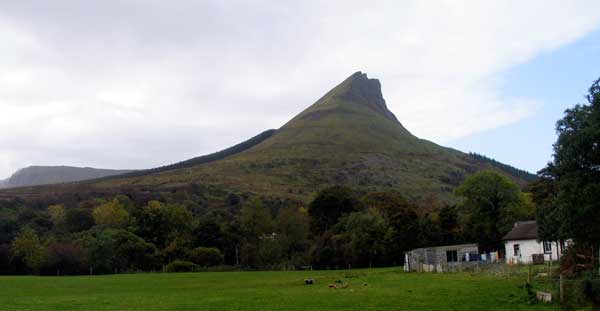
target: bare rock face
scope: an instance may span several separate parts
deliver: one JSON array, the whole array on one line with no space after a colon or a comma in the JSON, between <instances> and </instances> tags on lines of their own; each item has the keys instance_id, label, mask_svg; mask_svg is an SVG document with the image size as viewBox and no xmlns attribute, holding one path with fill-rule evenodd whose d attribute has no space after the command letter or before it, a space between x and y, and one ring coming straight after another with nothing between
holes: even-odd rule
<instances>
[{"instance_id":1,"label":"bare rock face","mask_svg":"<svg viewBox=\"0 0 600 311\"><path fill-rule=\"evenodd\" d=\"M394 114L388 110L385 100L383 96L380 83L378 79L368 79L367 74L359 71L352 75L342 84L346 83L350 86L339 96L343 99L350 102L359 103L370 106L373 109L379 112L389 119L396 121L398 121Z\"/></svg>"}]
</instances>

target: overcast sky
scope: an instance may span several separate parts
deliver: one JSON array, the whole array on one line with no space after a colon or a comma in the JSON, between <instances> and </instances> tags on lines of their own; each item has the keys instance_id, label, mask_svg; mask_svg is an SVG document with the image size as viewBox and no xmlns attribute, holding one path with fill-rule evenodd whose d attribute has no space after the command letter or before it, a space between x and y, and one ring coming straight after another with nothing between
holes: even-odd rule
<instances>
[{"instance_id":1,"label":"overcast sky","mask_svg":"<svg viewBox=\"0 0 600 311\"><path fill-rule=\"evenodd\" d=\"M551 137L556 113L544 118L537 117L546 109L563 110L541 94L544 86L529 80L549 76L533 76L528 80L537 92L517 92L510 84L527 76L526 66L592 37L600 25L600 1L397 1L58 1L0 0L0 177L6 177L19 168L30 165L71 165L110 168L148 168L223 149L270 128L277 128L358 69L381 81L388 106L414 135L446 145L484 153L531 171L539 170L550 157L551 138L545 146L510 158L504 150L524 151L505 142L515 134L500 134L513 126L544 127ZM579 102L590 82L587 75L577 94L566 107ZM537 139L523 130L520 144ZM589 43L598 47L599 40Z\"/></svg>"}]
</instances>

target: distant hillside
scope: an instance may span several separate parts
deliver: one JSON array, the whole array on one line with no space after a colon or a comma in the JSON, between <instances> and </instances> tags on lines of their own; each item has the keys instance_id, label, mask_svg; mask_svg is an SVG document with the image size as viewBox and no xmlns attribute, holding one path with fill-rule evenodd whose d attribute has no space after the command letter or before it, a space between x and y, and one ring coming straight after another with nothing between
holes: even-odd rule
<instances>
[{"instance_id":1,"label":"distant hillside","mask_svg":"<svg viewBox=\"0 0 600 311\"><path fill-rule=\"evenodd\" d=\"M100 169L85 167L55 166L31 166L19 170L7 179L0 182L0 188L11 188L53 184L86 180L131 172L133 170L122 170Z\"/></svg>"}]
</instances>

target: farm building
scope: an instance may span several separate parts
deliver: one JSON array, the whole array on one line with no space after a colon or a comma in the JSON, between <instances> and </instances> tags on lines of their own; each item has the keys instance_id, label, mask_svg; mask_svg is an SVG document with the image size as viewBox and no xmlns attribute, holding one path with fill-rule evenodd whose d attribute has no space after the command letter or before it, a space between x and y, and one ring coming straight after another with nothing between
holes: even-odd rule
<instances>
[{"instance_id":1,"label":"farm building","mask_svg":"<svg viewBox=\"0 0 600 311\"><path fill-rule=\"evenodd\" d=\"M415 249L405 253L405 258L404 271L443 272L457 270L460 264L466 262L471 262L480 260L477 244L461 244L459 245L453 245L422 248Z\"/></svg>"},{"instance_id":2,"label":"farm building","mask_svg":"<svg viewBox=\"0 0 600 311\"><path fill-rule=\"evenodd\" d=\"M559 258L559 246L557 242L538 241L538 226L536 221L523 221L521 222L517 222L509 233L505 235L503 239L505 244L506 258L506 263L511 264L517 264L521 263L525 264L556 260Z\"/></svg>"}]
</instances>

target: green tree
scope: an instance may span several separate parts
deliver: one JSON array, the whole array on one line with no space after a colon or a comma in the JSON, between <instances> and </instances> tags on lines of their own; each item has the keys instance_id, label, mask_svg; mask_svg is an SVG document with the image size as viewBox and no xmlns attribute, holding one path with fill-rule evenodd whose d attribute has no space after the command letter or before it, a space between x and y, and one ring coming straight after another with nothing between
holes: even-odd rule
<instances>
[{"instance_id":1,"label":"green tree","mask_svg":"<svg viewBox=\"0 0 600 311\"><path fill-rule=\"evenodd\" d=\"M200 247L193 249L190 253L190 261L200 266L208 267L215 266L219 265L223 263L224 258L222 254L219 249L211 247Z\"/></svg>"},{"instance_id":2,"label":"green tree","mask_svg":"<svg viewBox=\"0 0 600 311\"><path fill-rule=\"evenodd\" d=\"M86 257L84 251L79 245L69 242L51 242L47 248L47 261L44 266L44 270L49 274L64 275L72 275L85 273L88 267L87 266Z\"/></svg>"},{"instance_id":3,"label":"green tree","mask_svg":"<svg viewBox=\"0 0 600 311\"><path fill-rule=\"evenodd\" d=\"M494 171L481 171L467 178L454 192L462 199L459 207L468 238L476 241L483 250L490 251L496 250L502 247L501 239L512 227L515 221L527 218L527 201L517 184L508 178Z\"/></svg>"},{"instance_id":4,"label":"green tree","mask_svg":"<svg viewBox=\"0 0 600 311\"><path fill-rule=\"evenodd\" d=\"M66 213L65 209L63 205L57 204L59 205L50 205L48 208L48 213L55 229L60 229L64 227L66 220Z\"/></svg>"},{"instance_id":5,"label":"green tree","mask_svg":"<svg viewBox=\"0 0 600 311\"><path fill-rule=\"evenodd\" d=\"M198 246L209 247L213 247L220 248L224 246L224 235L219 224L215 220L209 219L201 219L196 225L193 230L194 245Z\"/></svg>"},{"instance_id":6,"label":"green tree","mask_svg":"<svg viewBox=\"0 0 600 311\"><path fill-rule=\"evenodd\" d=\"M532 199L536 205L536 218L538 225L538 234L540 239L546 241L560 241L568 239L568 232L563 233L563 229L561 223L560 209L557 203L558 183L551 177L547 175L545 170L543 170L539 172L538 171L539 179L529 185L529 190L532 195Z\"/></svg>"},{"instance_id":7,"label":"green tree","mask_svg":"<svg viewBox=\"0 0 600 311\"><path fill-rule=\"evenodd\" d=\"M367 266L373 264L377 265L382 263L388 246L394 233L392 228L386 222L383 216L376 209L368 209L361 212L355 212L342 217L334 229L337 235L337 239L341 240L345 244L344 249L346 257L350 259L353 266Z\"/></svg>"},{"instance_id":8,"label":"green tree","mask_svg":"<svg viewBox=\"0 0 600 311\"><path fill-rule=\"evenodd\" d=\"M240 224L243 230L253 238L258 238L262 236L271 234L273 231L273 220L270 211L264 207L261 200L254 198L245 203L240 213Z\"/></svg>"},{"instance_id":9,"label":"green tree","mask_svg":"<svg viewBox=\"0 0 600 311\"><path fill-rule=\"evenodd\" d=\"M23 260L30 272L38 272L46 260L46 255L45 248L37 234L31 229L25 226L12 243L11 248L11 252L14 257L20 258Z\"/></svg>"},{"instance_id":10,"label":"green tree","mask_svg":"<svg viewBox=\"0 0 600 311\"><path fill-rule=\"evenodd\" d=\"M92 215L90 211L86 209L80 208L75 208L66 210L65 219L65 223L66 227L69 232L79 232L87 230L91 228L94 224L94 220Z\"/></svg>"},{"instance_id":11,"label":"green tree","mask_svg":"<svg viewBox=\"0 0 600 311\"><path fill-rule=\"evenodd\" d=\"M308 214L306 208L299 207L280 208L275 221L275 227L281 248L289 263L293 265L299 264L298 261L302 261L302 255L306 250L308 242L307 240L310 232L310 227Z\"/></svg>"},{"instance_id":12,"label":"green tree","mask_svg":"<svg viewBox=\"0 0 600 311\"><path fill-rule=\"evenodd\" d=\"M186 240L191 240L191 234L193 227L193 216L185 207L177 204L167 204L156 201L149 201L147 205L133 210L132 215L135 219L135 225L134 232L147 241L152 243L161 249L165 247L177 238L185 236Z\"/></svg>"},{"instance_id":13,"label":"green tree","mask_svg":"<svg viewBox=\"0 0 600 311\"><path fill-rule=\"evenodd\" d=\"M463 242L462 231L459 224L457 207L453 205L446 205L440 209L439 214L439 219L440 229L442 233L442 244L447 245L455 244Z\"/></svg>"},{"instance_id":14,"label":"green tree","mask_svg":"<svg viewBox=\"0 0 600 311\"><path fill-rule=\"evenodd\" d=\"M577 242L593 246L597 245L600 240L600 195L600 78L589 88L587 96L587 104L579 104L572 108L566 110L563 118L557 122L556 129L558 138L554 146L553 161L543 170L557 185L557 191L554 203L557 210L560 227L560 235L572 238Z\"/></svg>"},{"instance_id":15,"label":"green tree","mask_svg":"<svg viewBox=\"0 0 600 311\"><path fill-rule=\"evenodd\" d=\"M120 272L130 270L147 270L153 268L155 263L156 248L153 244L148 243L138 236L130 232L120 229L108 228L106 229L97 229L88 231L79 239L79 243L84 246L93 272L97 274Z\"/></svg>"},{"instance_id":16,"label":"green tree","mask_svg":"<svg viewBox=\"0 0 600 311\"><path fill-rule=\"evenodd\" d=\"M114 199L111 201L103 204L95 208L92 213L94 220L97 225L102 225L119 228L124 226L127 224L129 217L129 213L125 209L118 199Z\"/></svg>"},{"instance_id":17,"label":"green tree","mask_svg":"<svg viewBox=\"0 0 600 311\"><path fill-rule=\"evenodd\" d=\"M402 195L397 192L376 192L365 195L362 200L367 207L377 210L385 219L388 224L393 228L390 245L386 248L387 260L388 265L402 263L404 256L404 252L420 246L419 236L420 228L419 218L417 214L417 206L408 202Z\"/></svg>"},{"instance_id":18,"label":"green tree","mask_svg":"<svg viewBox=\"0 0 600 311\"><path fill-rule=\"evenodd\" d=\"M321 234L333 227L341 216L360 210L362 206L355 193L349 188L341 186L334 186L321 190L310 204L308 209L308 213L310 217L311 227L313 234Z\"/></svg>"}]
</instances>

